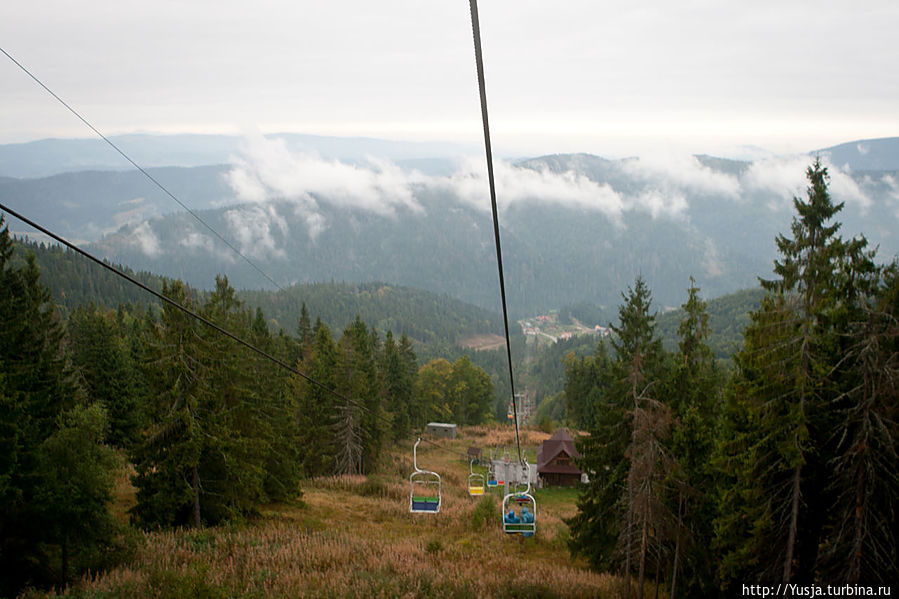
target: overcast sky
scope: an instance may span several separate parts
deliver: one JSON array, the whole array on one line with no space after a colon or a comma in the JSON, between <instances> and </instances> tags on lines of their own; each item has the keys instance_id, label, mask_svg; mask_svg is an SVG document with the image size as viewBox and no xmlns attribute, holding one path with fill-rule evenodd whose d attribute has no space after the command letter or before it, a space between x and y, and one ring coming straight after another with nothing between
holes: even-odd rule
<instances>
[{"instance_id":1,"label":"overcast sky","mask_svg":"<svg viewBox=\"0 0 899 599\"><path fill-rule=\"evenodd\" d=\"M750 145L777 152L807 151L851 140L899 135L899 6L896 0L817 1L765 0L650 0L480 0L480 10L492 138L499 153L590 152L611 157L668 149L746 157ZM292 132L412 140L444 140L480 144L482 139L469 10L466 0L257 0L253 2L137 0L6 0L0 4L0 45L103 132ZM0 144L52 137L88 137L92 134L4 56L0 54Z\"/></svg>"}]
</instances>

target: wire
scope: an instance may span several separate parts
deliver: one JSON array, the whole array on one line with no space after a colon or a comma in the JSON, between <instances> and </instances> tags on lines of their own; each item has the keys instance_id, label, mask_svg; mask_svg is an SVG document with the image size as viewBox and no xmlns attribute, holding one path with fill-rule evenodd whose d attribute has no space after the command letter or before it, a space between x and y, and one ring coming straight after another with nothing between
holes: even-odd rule
<instances>
[{"instance_id":1,"label":"wire","mask_svg":"<svg viewBox=\"0 0 899 599\"><path fill-rule=\"evenodd\" d=\"M10 208L0 202L0 211L4 211L109 271L135 285L159 299L206 325L275 364L333 395L345 402L370 413L370 409L361 403L346 396L326 385L312 378L274 356L248 342L227 330L168 297L154 290L138 280L112 265L100 259L25 216ZM445 447L426 438L422 438L423 441L444 451L468 459L466 454ZM378 413L372 415L389 425L393 424L391 420Z\"/></svg>"},{"instance_id":2,"label":"wire","mask_svg":"<svg viewBox=\"0 0 899 599\"><path fill-rule=\"evenodd\" d=\"M156 297L240 344L292 373L297 375L314 385L328 392L342 400L364 410L369 410L366 407L292 367L281 360L248 342L190 309L154 290L128 274L100 259L35 222L8 207L0 201L0 210L8 213L52 238L65 246L142 289Z\"/></svg>"},{"instance_id":3,"label":"wire","mask_svg":"<svg viewBox=\"0 0 899 599\"><path fill-rule=\"evenodd\" d=\"M281 367L344 401L369 412L366 407L319 382L182 305L154 290L124 272L105 262L0 202L0 208L69 248L199 321ZM156 186L166 195L173 200L262 276L280 290L284 291L283 287L226 239L133 159L3 48L0 51L21 70ZM471 0L473 25L484 128L487 153L489 179L505 330L507 357L509 363L513 408L516 414L515 423L519 460L521 462L521 453L512 369L509 328L506 304L501 252L493 170L480 46L480 37L477 21L476 0ZM449 453L468 459L468 455L447 448L424 437L425 442ZM379 417L383 422L391 423L385 417Z\"/></svg>"},{"instance_id":4,"label":"wire","mask_svg":"<svg viewBox=\"0 0 899 599\"><path fill-rule=\"evenodd\" d=\"M504 279L498 215L491 143L490 139L484 71L478 13L477 0L469 0L474 44L483 128L485 142L489 187L492 211L497 262L502 306L511 391L515 425L516 440L519 462L523 462L519 434L518 413L514 382L509 325Z\"/></svg>"},{"instance_id":5,"label":"wire","mask_svg":"<svg viewBox=\"0 0 899 599\"><path fill-rule=\"evenodd\" d=\"M138 164L121 149L53 91L4 49L0 46L0 51L25 73L112 148L169 197L184 209L195 219L204 226L228 247L271 283L280 290L284 292L284 288L226 239L200 217L197 213L187 206L146 170Z\"/></svg>"}]
</instances>

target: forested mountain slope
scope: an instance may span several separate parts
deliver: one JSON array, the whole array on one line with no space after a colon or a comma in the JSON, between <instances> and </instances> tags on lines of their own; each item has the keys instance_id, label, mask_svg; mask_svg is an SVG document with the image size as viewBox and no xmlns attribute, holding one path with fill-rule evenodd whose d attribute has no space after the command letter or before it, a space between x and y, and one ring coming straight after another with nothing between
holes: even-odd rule
<instances>
[{"instance_id":1,"label":"forested mountain slope","mask_svg":"<svg viewBox=\"0 0 899 599\"><path fill-rule=\"evenodd\" d=\"M679 307L691 275L709 298L754 286L758 276L769 276L774 255L772 240L789 217L793 197L803 192L803 173L813 159L806 154L746 162L706 156L631 158L614 161L587 154L562 154L497 164L497 191L509 309L518 317L580 302L614 307L621 291L639 274L646 278L660 306ZM287 141L270 139L224 166L153 169L152 174L232 245L284 287L297 283L378 281L444 293L494 312L500 310L492 227L483 161L434 159L395 152L394 160L351 155L338 159L303 151ZM210 288L217 273L225 273L237 288L275 287L167 196L136 172L65 173L41 179L0 179L0 198L72 239L95 240L95 250L114 262L182 279L195 287ZM858 142L819 151L830 166L834 200L843 203L842 231L846 236L864 232L884 261L899 252L898 173L893 151L895 139ZM12 222L14 233L26 228Z\"/></svg>"},{"instance_id":2,"label":"forested mountain slope","mask_svg":"<svg viewBox=\"0 0 899 599\"><path fill-rule=\"evenodd\" d=\"M269 326L276 333L280 328L295 336L303 302L313 321L318 317L333 330L341 330L358 316L383 334L390 329L398 335L405 334L424 346L456 345L468 336L487 333L502 334L502 323L499 315L447 296L412 288L378 283L318 283L291 286L279 291L246 290L237 292L239 299L252 308L260 308L268 319ZM120 304L158 305L158 301L145 291L70 250L59 246L20 240L16 243L15 261L22 263L26 252L34 252L40 270L42 282L50 288L57 306L67 312L78 306L92 303L114 308ZM156 291L161 291L165 277L144 271L136 273L126 267L116 266ZM194 289L190 291L199 301L206 295L206 291Z\"/></svg>"}]
</instances>

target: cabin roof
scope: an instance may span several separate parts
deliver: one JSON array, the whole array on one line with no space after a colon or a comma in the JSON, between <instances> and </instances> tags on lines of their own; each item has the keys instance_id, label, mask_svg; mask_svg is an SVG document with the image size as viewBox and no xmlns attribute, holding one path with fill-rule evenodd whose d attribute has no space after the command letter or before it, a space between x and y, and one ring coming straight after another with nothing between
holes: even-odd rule
<instances>
[{"instance_id":1,"label":"cabin roof","mask_svg":"<svg viewBox=\"0 0 899 599\"><path fill-rule=\"evenodd\" d=\"M581 456L574 447L574 442L567 430L563 429L559 429L553 434L551 438L541 444L537 452L537 465L538 473L562 473L579 474L582 472L573 465L550 465L550 462L563 452L571 458L576 458Z\"/></svg>"}]
</instances>

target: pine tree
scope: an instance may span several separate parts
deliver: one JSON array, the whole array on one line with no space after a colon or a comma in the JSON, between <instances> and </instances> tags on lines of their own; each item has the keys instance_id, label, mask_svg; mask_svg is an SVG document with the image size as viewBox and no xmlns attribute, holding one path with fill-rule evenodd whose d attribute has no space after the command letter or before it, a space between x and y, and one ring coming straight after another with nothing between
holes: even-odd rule
<instances>
[{"instance_id":1,"label":"pine tree","mask_svg":"<svg viewBox=\"0 0 899 599\"><path fill-rule=\"evenodd\" d=\"M137 370L126 341L121 335L116 312L104 312L94 305L76 307L69 316L66 327L68 345L70 349L72 364L82 386L92 400L100 402L107 412L109 423L108 441L117 446L127 449L137 440L143 425L142 405L138 392Z\"/></svg>"},{"instance_id":2,"label":"pine tree","mask_svg":"<svg viewBox=\"0 0 899 599\"><path fill-rule=\"evenodd\" d=\"M776 241L781 256L774 269L778 279L761 282L768 294L744 335L744 347L736 357L737 373L729 387L718 462L726 479L715 530L723 557L719 571L724 586L747 580L797 582L811 582L820 566L819 552L834 496L830 482L835 438L840 425L835 408L849 379L842 368L846 328L870 289L870 281L876 270L863 238L845 242L837 235L840 223L828 224L843 206L833 204L827 188L828 172L817 160L806 172L809 183L806 200L794 198L796 213L791 227L792 239L780 234Z\"/></svg>"},{"instance_id":3,"label":"pine tree","mask_svg":"<svg viewBox=\"0 0 899 599\"><path fill-rule=\"evenodd\" d=\"M899 578L899 520L894 503L899 494L899 475L895 469L899 459L899 290L899 263L894 261L883 273L872 300L860 311L847 336L846 362L853 381L840 399L839 422L834 436L839 440L834 450L832 483L835 499L827 532L821 571L828 580L852 584L888 583Z\"/></svg>"},{"instance_id":4,"label":"pine tree","mask_svg":"<svg viewBox=\"0 0 899 599\"><path fill-rule=\"evenodd\" d=\"M412 396L407 407L409 423L412 428L424 428L421 423L423 419L421 415L422 410L420 399L415 392L417 377L419 369L417 357L413 349L412 343L408 336L404 333L400 337L397 347L401 363L405 372L405 378L410 381L412 389Z\"/></svg>"},{"instance_id":5,"label":"pine tree","mask_svg":"<svg viewBox=\"0 0 899 599\"><path fill-rule=\"evenodd\" d=\"M679 343L670 383L671 406L674 418L671 445L673 472L668 483L672 487L670 500L676 519L670 591L672 599L676 597L680 584L681 567L686 575L687 594L708 596L711 592L714 576L711 566L715 561L709 546L713 536L712 522L714 515L714 475L710 463L714 448L719 395L722 378L716 366L713 354L707 343L710 332L706 303L699 298L699 289L691 276L687 300L681 307L685 315L678 327Z\"/></svg>"},{"instance_id":6,"label":"pine tree","mask_svg":"<svg viewBox=\"0 0 899 599\"><path fill-rule=\"evenodd\" d=\"M589 430L599 427L596 420L603 412L601 407L614 382L611 359L605 342L600 339L593 356L586 356L579 359L571 352L564 357L565 377L564 387L567 418L574 427Z\"/></svg>"},{"instance_id":7,"label":"pine tree","mask_svg":"<svg viewBox=\"0 0 899 599\"><path fill-rule=\"evenodd\" d=\"M335 443L338 473L366 473L373 468L378 456L383 436L383 419L375 360L376 346L376 337L357 315L354 322L347 326L337 346L336 379L336 388L345 398L337 408L339 414L337 424Z\"/></svg>"},{"instance_id":8,"label":"pine tree","mask_svg":"<svg viewBox=\"0 0 899 599\"><path fill-rule=\"evenodd\" d=\"M612 327L614 335L611 344L616 354L606 384L600 380L592 387L604 390L593 399L596 412L594 428L589 429L590 436L580 441L581 468L589 473L590 483L578 497L578 513L568 522L572 532L571 548L573 552L585 555L595 567L609 569L616 566L623 569L629 590L633 558L637 559L641 593L650 542L659 542L646 534L664 518L659 481L664 479L667 471L660 445L667 434L668 408L651 394L663 376L664 353L660 341L655 335L654 315L650 314L651 294L642 278L638 277L626 294L621 294L624 302L619 308L619 325ZM590 389L590 385L580 384L581 389Z\"/></svg>"},{"instance_id":9,"label":"pine tree","mask_svg":"<svg viewBox=\"0 0 899 599\"><path fill-rule=\"evenodd\" d=\"M329 329L318 319L313 330L309 351L297 365L297 369L325 387L311 384L304 379L294 375L291 380L298 407L298 435L303 452L301 458L303 474L308 477L321 476L333 473L336 450L334 432L337 420L335 397L332 393L326 390L335 388L337 350Z\"/></svg>"},{"instance_id":10,"label":"pine tree","mask_svg":"<svg viewBox=\"0 0 899 599\"><path fill-rule=\"evenodd\" d=\"M392 428L391 433L394 441L404 438L409 432L411 426L410 417L410 410L413 399L413 381L410 377L392 333L388 331L384 342L383 361L382 369L384 373L384 392L386 396L385 405L391 416Z\"/></svg>"},{"instance_id":11,"label":"pine tree","mask_svg":"<svg viewBox=\"0 0 899 599\"><path fill-rule=\"evenodd\" d=\"M278 393L280 372L265 359L207 326L197 329L200 340L198 347L202 372L198 394L200 423L204 432L198 470L204 502L204 520L210 523L238 519L251 512L255 506L266 500L267 464L278 457L272 428L278 406L272 397ZM212 322L241 338L253 341L263 350L272 351L270 334L261 310L251 311L243 308L227 278L217 275L215 288L201 308L201 314Z\"/></svg>"},{"instance_id":12,"label":"pine tree","mask_svg":"<svg viewBox=\"0 0 899 599\"><path fill-rule=\"evenodd\" d=\"M11 265L13 247L4 220L0 215L0 506L0 595L16 595L24 585L65 584L73 570L93 566L88 554L108 547L112 530L101 524L109 521L106 507L111 495L108 483L112 465L109 452L103 445L105 416L98 406L82 406L83 393L77 388L63 352L63 331L48 289L41 285L33 254L28 255L22 268ZM89 558L72 563L75 555Z\"/></svg>"},{"instance_id":13,"label":"pine tree","mask_svg":"<svg viewBox=\"0 0 899 599\"><path fill-rule=\"evenodd\" d=\"M134 451L132 458L136 471L134 483L137 488L137 504L131 511L138 523L147 526L190 524L196 527L202 526L200 463L205 441L212 432L205 430L207 413L203 404L203 378L207 375L203 368L201 342L196 321L171 305L165 303L160 320L148 330L145 368L152 401L148 407L149 428L144 440ZM184 285L178 280L170 286L164 282L162 293L183 306L191 308L192 302Z\"/></svg>"},{"instance_id":14,"label":"pine tree","mask_svg":"<svg viewBox=\"0 0 899 599\"><path fill-rule=\"evenodd\" d=\"M302 347L310 342L313 334L312 325L305 301L301 304L301 314L299 318L297 332L299 341Z\"/></svg>"},{"instance_id":15,"label":"pine tree","mask_svg":"<svg viewBox=\"0 0 899 599\"><path fill-rule=\"evenodd\" d=\"M119 466L118 459L114 451L104 443L106 415L99 402L85 406L77 406L65 413L57 430L41 444L37 457L36 475L41 482L35 493L34 504L37 519L41 523L43 540L58 545L60 549L58 584L66 584L70 579L73 564L78 564L80 570L97 562L97 554L104 550L118 531L118 526L107 507L112 498L114 485L114 473Z\"/></svg>"}]
</instances>

